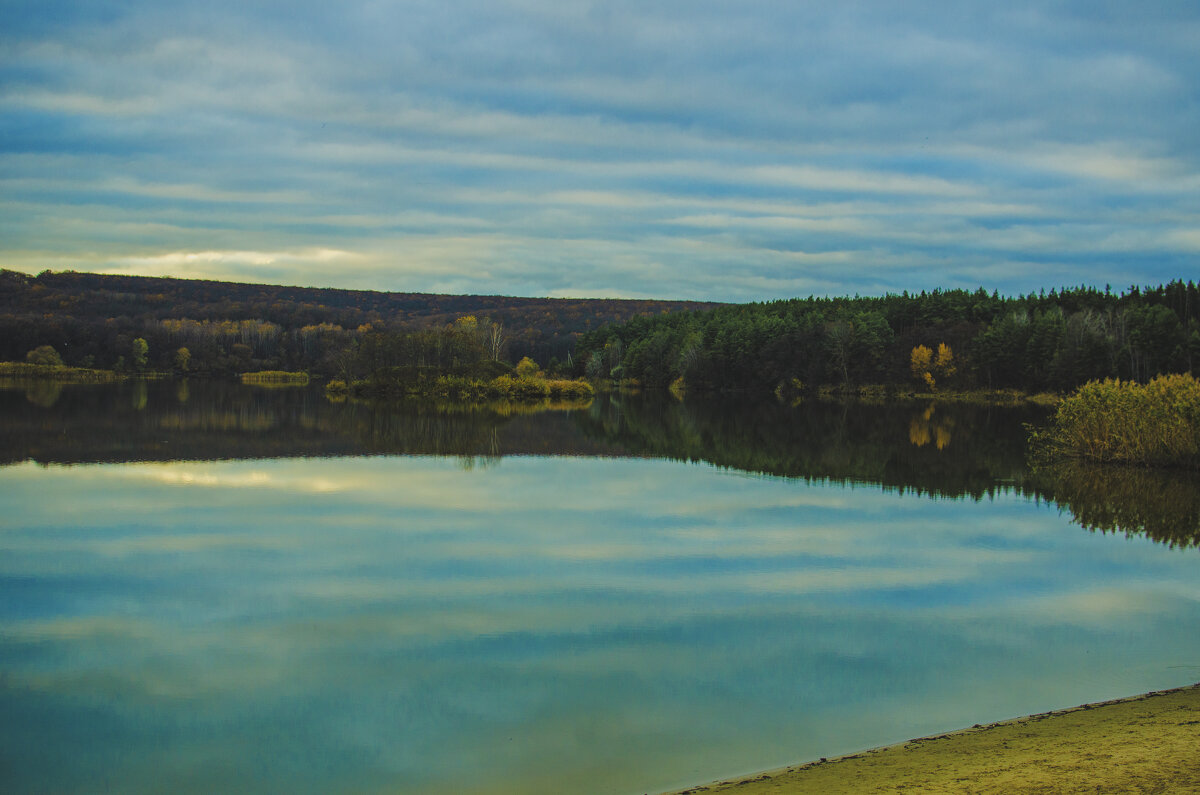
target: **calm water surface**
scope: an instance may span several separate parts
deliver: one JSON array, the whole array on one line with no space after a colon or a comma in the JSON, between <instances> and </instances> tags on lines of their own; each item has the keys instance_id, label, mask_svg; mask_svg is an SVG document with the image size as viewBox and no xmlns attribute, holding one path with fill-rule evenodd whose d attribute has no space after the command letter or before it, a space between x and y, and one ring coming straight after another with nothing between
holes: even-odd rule
<instances>
[{"instance_id":1,"label":"calm water surface","mask_svg":"<svg viewBox=\"0 0 1200 795\"><path fill-rule=\"evenodd\" d=\"M193 385L181 401L176 383L28 395L20 389L0 392L8 464L0 470L0 775L4 791L547 792L642 793L868 747L967 725L1200 680L1200 560L1195 546L1088 531L1029 482L1014 434L1026 415L991 410L801 406L689 408L630 399L541 414L421 407L389 409L327 404L316 392L266 392Z\"/></svg>"}]
</instances>

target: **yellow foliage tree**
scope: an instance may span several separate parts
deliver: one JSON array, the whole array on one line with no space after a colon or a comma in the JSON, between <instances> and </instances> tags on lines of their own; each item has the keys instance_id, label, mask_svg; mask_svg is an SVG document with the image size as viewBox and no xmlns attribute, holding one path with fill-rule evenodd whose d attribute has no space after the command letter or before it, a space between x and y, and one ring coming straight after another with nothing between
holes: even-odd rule
<instances>
[{"instance_id":1,"label":"yellow foliage tree","mask_svg":"<svg viewBox=\"0 0 1200 795\"><path fill-rule=\"evenodd\" d=\"M933 353L927 346L919 345L911 350L910 366L913 377L917 380L925 383L932 389L934 385L932 370Z\"/></svg>"},{"instance_id":2,"label":"yellow foliage tree","mask_svg":"<svg viewBox=\"0 0 1200 795\"><path fill-rule=\"evenodd\" d=\"M526 355L516 366L515 370L518 376L527 377L531 377L537 375L540 370L539 365Z\"/></svg>"},{"instance_id":3,"label":"yellow foliage tree","mask_svg":"<svg viewBox=\"0 0 1200 795\"><path fill-rule=\"evenodd\" d=\"M923 382L931 391L935 390L939 379L943 380L948 379L954 375L957 369L951 347L944 343L939 343L937 350L936 357L931 349L923 345L913 348L910 357L910 366L913 377L918 381Z\"/></svg>"},{"instance_id":4,"label":"yellow foliage tree","mask_svg":"<svg viewBox=\"0 0 1200 795\"><path fill-rule=\"evenodd\" d=\"M954 360L954 356L950 346L944 343L939 343L936 358L934 362L933 367L939 378L946 379L952 377L956 372L956 366Z\"/></svg>"}]
</instances>

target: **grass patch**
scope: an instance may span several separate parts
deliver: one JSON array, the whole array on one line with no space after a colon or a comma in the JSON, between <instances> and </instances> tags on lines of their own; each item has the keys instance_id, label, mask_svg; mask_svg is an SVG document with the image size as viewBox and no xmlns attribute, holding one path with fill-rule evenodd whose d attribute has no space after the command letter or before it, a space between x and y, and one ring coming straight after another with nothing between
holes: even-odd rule
<instances>
[{"instance_id":1,"label":"grass patch","mask_svg":"<svg viewBox=\"0 0 1200 795\"><path fill-rule=\"evenodd\" d=\"M105 370L71 367L63 365L45 365L15 362L0 362L0 378L28 380L49 380L65 383L83 384L98 383L110 383L120 380L122 376L110 370Z\"/></svg>"},{"instance_id":2,"label":"grass patch","mask_svg":"<svg viewBox=\"0 0 1200 795\"><path fill-rule=\"evenodd\" d=\"M1124 792L1200 793L1200 770L1195 763L1196 717L1200 710L1200 684L1185 688L1067 709L916 739L890 746L690 788L676 793L729 793L733 795L781 795L785 793L821 793L825 795L856 795L867 792L973 793Z\"/></svg>"},{"instance_id":3,"label":"grass patch","mask_svg":"<svg viewBox=\"0 0 1200 795\"><path fill-rule=\"evenodd\" d=\"M241 373L240 378L242 384L272 386L302 386L309 384L309 377L307 373L303 372L275 371L259 371L250 373Z\"/></svg>"},{"instance_id":4,"label":"grass patch","mask_svg":"<svg viewBox=\"0 0 1200 795\"><path fill-rule=\"evenodd\" d=\"M594 396L594 387L584 380L551 379L538 374L513 375L504 374L489 380L456 375L440 375L435 377L383 384L369 381L357 381L346 387L340 382L332 382L326 387L327 393L336 394L335 390L346 389L357 396L382 397L412 397L473 402L496 401L543 401L548 400L571 401L588 400Z\"/></svg>"}]
</instances>

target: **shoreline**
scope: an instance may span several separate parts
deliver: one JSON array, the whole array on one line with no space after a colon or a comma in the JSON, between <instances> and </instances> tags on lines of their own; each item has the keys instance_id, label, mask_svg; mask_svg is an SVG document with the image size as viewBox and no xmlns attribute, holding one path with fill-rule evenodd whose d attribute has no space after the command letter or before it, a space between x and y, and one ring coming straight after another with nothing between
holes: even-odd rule
<instances>
[{"instance_id":1,"label":"shoreline","mask_svg":"<svg viewBox=\"0 0 1200 795\"><path fill-rule=\"evenodd\" d=\"M909 740L891 745L672 791L669 795L727 792L748 795L763 793L852 793L908 791L926 793L1095 792L1200 792L1200 762L1194 752L1200 745L1200 688L1199 684L1067 708Z\"/></svg>"}]
</instances>

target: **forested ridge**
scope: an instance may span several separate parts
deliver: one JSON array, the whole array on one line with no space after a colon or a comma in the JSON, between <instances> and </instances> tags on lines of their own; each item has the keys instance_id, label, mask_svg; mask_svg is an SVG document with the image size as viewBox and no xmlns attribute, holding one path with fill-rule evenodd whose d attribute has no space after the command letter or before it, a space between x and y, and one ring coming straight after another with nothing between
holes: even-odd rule
<instances>
[{"instance_id":1,"label":"forested ridge","mask_svg":"<svg viewBox=\"0 0 1200 795\"><path fill-rule=\"evenodd\" d=\"M405 293L309 288L71 272L44 272L36 276L0 269L0 360L18 361L40 346L52 346L65 364L78 367L125 368L221 375L260 370L305 370L322 376L342 375L356 345L373 334L394 338L419 332L436 333L464 316L475 316L510 362L528 356L543 364L568 359L580 332L636 316L712 306L699 302L611 299L563 299ZM146 350L136 354L133 347L138 339L146 342ZM186 359L179 359L179 349L186 349ZM146 361L132 362L140 354Z\"/></svg>"},{"instance_id":2,"label":"forested ridge","mask_svg":"<svg viewBox=\"0 0 1200 795\"><path fill-rule=\"evenodd\" d=\"M915 385L933 390L970 389L1068 390L1090 380L1110 377L1144 381L1162 373L1196 373L1200 365L1200 286L1179 280L1158 287L1131 287L1119 293L1085 286L1013 297L983 291L949 290L873 297L811 298L725 306L658 317L642 317L582 334L575 357L579 371L593 378L633 379L648 387L663 387L681 378L688 390L709 391L800 389L826 384L853 387L866 384Z\"/></svg>"},{"instance_id":3,"label":"forested ridge","mask_svg":"<svg viewBox=\"0 0 1200 795\"><path fill-rule=\"evenodd\" d=\"M1144 382L1161 373L1196 373L1200 365L1200 288L1192 281L1114 291L1086 286L1019 296L961 290L851 297L794 299L741 305L618 299L551 299L338 290L67 272L30 275L0 270L0 360L21 360L40 346L51 346L65 365L221 375L263 370L306 371L319 376L346 378L442 373L473 375L491 362L516 362L526 355L542 365L594 378L633 381L654 389L682 380L686 388L700 392L802 390L823 385L855 386L880 384L940 391L963 389L1069 390L1090 380L1113 377Z\"/></svg>"}]
</instances>

